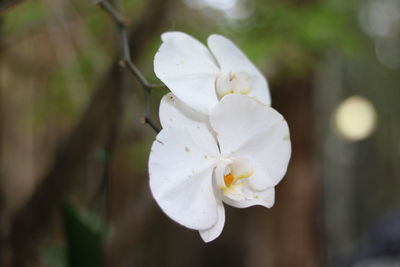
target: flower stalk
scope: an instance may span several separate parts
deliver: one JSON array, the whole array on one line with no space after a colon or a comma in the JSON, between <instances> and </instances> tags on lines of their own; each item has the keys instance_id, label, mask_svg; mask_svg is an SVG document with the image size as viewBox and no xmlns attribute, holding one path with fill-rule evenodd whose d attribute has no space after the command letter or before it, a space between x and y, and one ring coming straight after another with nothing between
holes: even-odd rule
<instances>
[{"instance_id":1,"label":"flower stalk","mask_svg":"<svg viewBox=\"0 0 400 267\"><path fill-rule=\"evenodd\" d=\"M120 66L128 69L130 73L134 76L143 88L144 96L144 109L143 116L140 121L149 125L154 131L158 133L160 129L152 119L150 118L151 112L150 106L151 94L153 88L161 88L166 87L162 84L153 84L149 82L133 62L130 55L128 32L127 27L124 19L122 15L111 3L106 0L98 0L97 4L112 18L117 28L120 46L121 59L119 63Z\"/></svg>"}]
</instances>

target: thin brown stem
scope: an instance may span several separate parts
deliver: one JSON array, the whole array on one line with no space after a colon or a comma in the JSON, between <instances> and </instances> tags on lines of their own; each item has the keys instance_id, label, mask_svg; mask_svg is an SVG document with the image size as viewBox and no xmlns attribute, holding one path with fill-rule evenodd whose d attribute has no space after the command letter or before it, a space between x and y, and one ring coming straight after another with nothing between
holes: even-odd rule
<instances>
[{"instance_id":1,"label":"thin brown stem","mask_svg":"<svg viewBox=\"0 0 400 267\"><path fill-rule=\"evenodd\" d=\"M145 101L144 115L142 119L142 123L147 123L152 129L158 133L160 129L152 120L150 117L151 110L150 107L151 93L153 88L165 87L164 85L156 84L152 84L148 82L148 81L137 67L133 62L131 58L130 51L128 33L124 18L121 14L111 3L106 0L99 0L98 4L114 21L116 25L119 37L120 46L121 54L120 66L125 67L129 70L132 75L136 78L143 88L144 92L144 103Z\"/></svg>"}]
</instances>

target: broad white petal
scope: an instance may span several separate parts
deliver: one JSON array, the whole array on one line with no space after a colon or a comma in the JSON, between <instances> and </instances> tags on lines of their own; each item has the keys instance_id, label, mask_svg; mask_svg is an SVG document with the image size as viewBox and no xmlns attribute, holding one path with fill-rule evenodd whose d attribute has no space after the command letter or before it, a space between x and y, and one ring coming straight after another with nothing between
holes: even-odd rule
<instances>
[{"instance_id":1,"label":"broad white petal","mask_svg":"<svg viewBox=\"0 0 400 267\"><path fill-rule=\"evenodd\" d=\"M157 136L152 146L149 161L149 165L150 187L153 195L158 204L167 215L177 222L189 228L198 230L212 227L217 221L217 201L213 188L213 170L216 164L215 158L219 155L218 147L211 133L204 127L197 127L196 122L188 120L183 124L175 125L163 129Z\"/></svg>"},{"instance_id":2,"label":"broad white petal","mask_svg":"<svg viewBox=\"0 0 400 267\"><path fill-rule=\"evenodd\" d=\"M248 159L253 169L253 173L249 179L249 183L255 190L260 191L270 187L274 187L283 177L286 172L291 152L291 147L287 123L279 113L270 107L264 105L250 97L242 95L231 94L224 97L214 109L210 117L210 122L217 135L222 157L229 158L244 158Z\"/></svg>"},{"instance_id":3,"label":"broad white petal","mask_svg":"<svg viewBox=\"0 0 400 267\"><path fill-rule=\"evenodd\" d=\"M213 55L216 59L223 73L236 72L240 72L244 71L250 76L252 87L248 95L254 97L259 101L267 105L271 105L271 100L269 88L268 84L263 74L254 65L247 57L233 42L221 35L214 34L209 36L208 41L208 46Z\"/></svg>"},{"instance_id":4,"label":"broad white petal","mask_svg":"<svg viewBox=\"0 0 400 267\"><path fill-rule=\"evenodd\" d=\"M275 199L275 189L272 187L266 188L265 190L261 191L256 191L252 190L249 186L245 184L242 188L242 193L245 198L244 200L237 201L227 196L223 196L223 201L227 204L234 207L239 208L245 208L256 205L260 205L266 207L266 208L270 208L274 205Z\"/></svg>"},{"instance_id":5,"label":"broad white petal","mask_svg":"<svg viewBox=\"0 0 400 267\"><path fill-rule=\"evenodd\" d=\"M209 50L202 44L191 36L181 32L167 32L162 35L163 42L155 56L154 61L154 69L155 73L160 80L165 83L170 90L180 99L191 107L208 115L210 110L218 101L215 90L215 84L216 76L219 70Z\"/></svg>"},{"instance_id":6,"label":"broad white petal","mask_svg":"<svg viewBox=\"0 0 400 267\"><path fill-rule=\"evenodd\" d=\"M218 202L217 217L217 222L210 228L203 230L199 230L200 235L204 242L210 242L217 238L221 233L223 229L225 222L225 209L221 200Z\"/></svg>"}]
</instances>

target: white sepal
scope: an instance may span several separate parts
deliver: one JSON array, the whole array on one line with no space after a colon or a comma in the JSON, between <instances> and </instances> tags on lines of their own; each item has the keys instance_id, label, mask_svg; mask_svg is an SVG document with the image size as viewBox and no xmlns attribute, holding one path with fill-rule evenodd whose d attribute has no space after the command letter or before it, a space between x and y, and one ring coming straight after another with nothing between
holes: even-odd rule
<instances>
[{"instance_id":1,"label":"white sepal","mask_svg":"<svg viewBox=\"0 0 400 267\"><path fill-rule=\"evenodd\" d=\"M215 224L217 220L217 200L214 194L212 180L213 172L219 152L217 144L212 134L205 125L194 120L189 119L190 115L184 113L189 110L184 109L180 110L178 106L172 105L179 102L167 102L165 97L163 101L163 106L160 110L162 120L165 127L157 136L152 146L149 162L150 187L153 195L162 210L170 217L177 222L189 228L198 230L209 228ZM174 115L176 122L169 122L170 112Z\"/></svg>"},{"instance_id":2,"label":"white sepal","mask_svg":"<svg viewBox=\"0 0 400 267\"><path fill-rule=\"evenodd\" d=\"M221 200L218 204L217 218L217 222L210 228L202 230L199 230L200 235L204 242L210 242L217 238L221 233L223 229L225 222L225 209Z\"/></svg>"}]
</instances>

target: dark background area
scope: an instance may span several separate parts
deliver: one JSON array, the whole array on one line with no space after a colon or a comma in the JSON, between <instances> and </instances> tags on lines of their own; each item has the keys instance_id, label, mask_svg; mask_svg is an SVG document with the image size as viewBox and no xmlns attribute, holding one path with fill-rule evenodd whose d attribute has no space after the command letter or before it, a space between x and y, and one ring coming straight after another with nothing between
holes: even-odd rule
<instances>
[{"instance_id":1,"label":"dark background area","mask_svg":"<svg viewBox=\"0 0 400 267\"><path fill-rule=\"evenodd\" d=\"M146 101L142 88L132 75L118 64L120 45L114 21L92 1L38 0L14 1L2 0L0 19L0 266L141 266L318 267L387 267L400 265L400 119L400 0L133 0L113 1L126 19L132 59L150 82L159 83L153 72L153 57L161 43L160 34L166 31L184 31L204 42L209 34L219 33L233 40L267 77L272 92L272 106L287 118L291 134L293 152L287 175L277 187L276 204L271 210L260 207L237 209L228 207L224 231L217 240L204 245L196 231L187 230L167 218L152 199L148 186L147 165L148 156L155 133L149 125L140 123L144 108L150 107L152 119L157 122L158 103L168 89L153 89L150 101Z\"/></svg>"}]
</instances>

